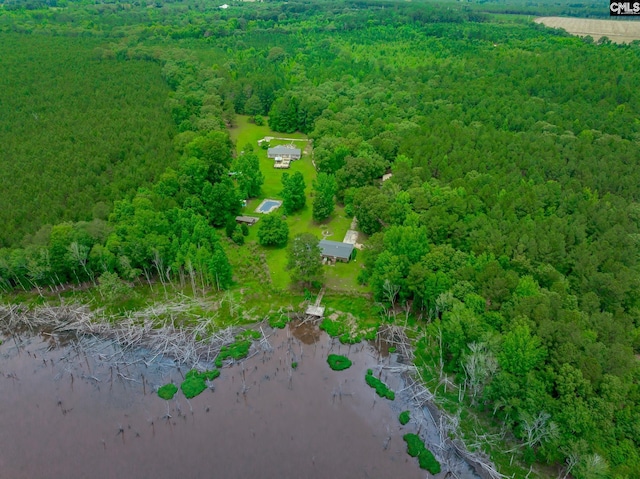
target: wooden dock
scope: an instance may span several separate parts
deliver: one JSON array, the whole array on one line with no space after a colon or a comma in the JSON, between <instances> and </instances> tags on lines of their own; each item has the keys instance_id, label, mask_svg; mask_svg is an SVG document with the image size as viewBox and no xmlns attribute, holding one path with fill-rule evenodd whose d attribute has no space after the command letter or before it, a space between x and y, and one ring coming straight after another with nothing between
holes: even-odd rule
<instances>
[{"instance_id":1,"label":"wooden dock","mask_svg":"<svg viewBox=\"0 0 640 479\"><path fill-rule=\"evenodd\" d=\"M324 316L325 307L321 305L321 301L325 290L324 286L318 295L314 304L308 306L305 313L308 316L306 317L321 318Z\"/></svg>"}]
</instances>

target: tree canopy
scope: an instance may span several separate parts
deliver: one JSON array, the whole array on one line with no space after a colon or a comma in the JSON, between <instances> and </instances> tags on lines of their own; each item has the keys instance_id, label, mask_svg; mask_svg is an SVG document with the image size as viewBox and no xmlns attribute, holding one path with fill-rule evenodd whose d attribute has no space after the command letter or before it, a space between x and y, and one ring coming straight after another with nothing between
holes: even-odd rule
<instances>
[{"instance_id":1,"label":"tree canopy","mask_svg":"<svg viewBox=\"0 0 640 479\"><path fill-rule=\"evenodd\" d=\"M322 265L321 251L318 245L319 240L313 235L309 233L301 233L293 238L290 243L287 252L288 259L287 268L290 272L292 280L297 283L310 284L322 282L324 272Z\"/></svg>"},{"instance_id":2,"label":"tree canopy","mask_svg":"<svg viewBox=\"0 0 640 479\"><path fill-rule=\"evenodd\" d=\"M261 245L266 246L282 246L286 244L288 240L289 231L287 223L284 221L279 213L275 212L264 216L259 223L258 228L258 240Z\"/></svg>"},{"instance_id":3,"label":"tree canopy","mask_svg":"<svg viewBox=\"0 0 640 479\"><path fill-rule=\"evenodd\" d=\"M7 113L0 121L0 139L4 149L2 225L0 280L3 289L30 289L59 283L91 281L118 287L114 279L155 278L220 288L232 285L232 272L216 230L239 212L241 198L259 194L260 175L250 151L235 159L227 128L233 127L236 113L269 116L269 125L279 132L308 132L318 173L313 206L316 219L322 218L330 205L322 183L335 179L335 197L368 237L359 278L391 315L402 307L417 319L416 361L440 392L444 383L461 387L460 405L476 412L487 428L499 422L502 436L518 441L514 462L550 464L579 479L594 477L636 478L640 467L639 279L640 171L638 167L640 46L572 36L529 21L528 14L596 14L601 5L570 2L389 2L382 0L310 2L244 2L224 11L214 5L188 0L151 5L72 2L51 9L51 2L5 2L0 14L1 57L8 67L0 97ZM257 237L261 244L286 245L289 228L279 215L261 217ZM282 201L287 215L305 208L304 178L284 174ZM42 172L31 185L23 171ZM46 68L50 75L35 75L34 68Z\"/></svg>"},{"instance_id":4,"label":"tree canopy","mask_svg":"<svg viewBox=\"0 0 640 479\"><path fill-rule=\"evenodd\" d=\"M281 193L283 200L283 207L286 213L289 214L293 213L303 208L306 203L306 199L305 190L306 186L302 172L297 171L292 174L283 173L282 180L283 189Z\"/></svg>"}]
</instances>

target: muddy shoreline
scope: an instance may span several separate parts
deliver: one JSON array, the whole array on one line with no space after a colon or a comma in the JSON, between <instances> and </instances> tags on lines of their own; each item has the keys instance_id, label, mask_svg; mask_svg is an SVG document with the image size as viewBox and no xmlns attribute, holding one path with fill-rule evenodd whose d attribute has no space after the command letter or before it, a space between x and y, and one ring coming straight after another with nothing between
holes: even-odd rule
<instances>
[{"instance_id":1,"label":"muddy shoreline","mask_svg":"<svg viewBox=\"0 0 640 479\"><path fill-rule=\"evenodd\" d=\"M115 342L93 338L74 340L53 333L4 335L0 350L0 431L0 477L15 478L81 477L94 478L128 477L161 479L179 474L185 477L305 477L323 479L327 477L434 477L419 469L416 460L407 455L402 434L420 432L443 465L443 478L449 470L461 479L479 478L450 445L441 442L434 424L414 420L404 427L397 420L399 412L412 406L395 354L389 355L372 344L342 345L311 324L293 323L283 330L268 331L266 341L256 342L248 359L224 368L209 390L189 401L180 393L171 401L160 400L155 391L166 382L180 383L187 370L171 360L142 349L123 353ZM379 398L364 382L364 374L370 367L399 394L394 402ZM340 372L331 371L325 360L329 353L344 354L354 361L353 368ZM412 407L416 418L424 412ZM109 359L118 357L117 365Z\"/></svg>"},{"instance_id":2,"label":"muddy shoreline","mask_svg":"<svg viewBox=\"0 0 640 479\"><path fill-rule=\"evenodd\" d=\"M215 388L189 401L179 393L173 401L163 401L153 392L156 387L172 380L178 384L186 370L175 367L172 361L158 359L150 366L130 355L128 366L115 368L104 360L116 353L113 344L60 344L49 335L5 337L0 349L0 431L0 477L15 478L85 477L98 478L133 477L139 478L200 477L384 477L426 477L412 458L406 455L397 420L390 408L361 381L365 370L376 363L374 350L368 345L341 346L322 333L314 344L305 344L287 330L275 331L269 339L271 347L240 363L223 369L221 377L214 381ZM353 369L339 373L330 370L325 360L329 350L348 354L355 360ZM293 358L299 363L295 371L290 367Z\"/></svg>"}]
</instances>

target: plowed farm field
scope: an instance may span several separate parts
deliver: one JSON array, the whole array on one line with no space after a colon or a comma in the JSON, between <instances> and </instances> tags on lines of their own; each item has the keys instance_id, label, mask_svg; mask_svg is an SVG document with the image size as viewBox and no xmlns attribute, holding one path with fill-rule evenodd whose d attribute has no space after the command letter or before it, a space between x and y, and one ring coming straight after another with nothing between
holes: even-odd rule
<instances>
[{"instance_id":1,"label":"plowed farm field","mask_svg":"<svg viewBox=\"0 0 640 479\"><path fill-rule=\"evenodd\" d=\"M562 17L541 17L534 20L535 22L540 23L552 28L561 28L572 34L580 36L585 36L590 35L596 41L602 37L605 36L615 43L628 43L634 40L640 40L640 21L626 21L606 20L586 19Z\"/></svg>"}]
</instances>

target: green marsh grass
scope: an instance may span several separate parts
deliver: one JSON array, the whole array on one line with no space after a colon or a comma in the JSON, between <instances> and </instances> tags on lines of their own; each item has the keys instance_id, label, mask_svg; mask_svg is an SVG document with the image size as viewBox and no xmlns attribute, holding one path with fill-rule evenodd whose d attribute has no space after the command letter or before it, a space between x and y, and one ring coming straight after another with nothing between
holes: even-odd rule
<instances>
[{"instance_id":1,"label":"green marsh grass","mask_svg":"<svg viewBox=\"0 0 640 479\"><path fill-rule=\"evenodd\" d=\"M373 371L368 368L365 378L366 383L375 390L378 396L391 400L395 400L395 392L392 390L384 383L373 375Z\"/></svg>"},{"instance_id":2,"label":"green marsh grass","mask_svg":"<svg viewBox=\"0 0 640 479\"><path fill-rule=\"evenodd\" d=\"M399 421L401 424L402 425L406 425L410 420L410 413L407 409L407 411L403 411L399 416Z\"/></svg>"},{"instance_id":3,"label":"green marsh grass","mask_svg":"<svg viewBox=\"0 0 640 479\"><path fill-rule=\"evenodd\" d=\"M159 388L157 393L159 397L166 400L170 400L174 397L178 390L178 388L175 384L171 383L169 383Z\"/></svg>"},{"instance_id":4,"label":"green marsh grass","mask_svg":"<svg viewBox=\"0 0 640 479\"><path fill-rule=\"evenodd\" d=\"M348 358L344 356L340 355L333 354L329 354L327 361L331 369L337 371L341 371L347 369L352 366L352 361Z\"/></svg>"},{"instance_id":5,"label":"green marsh grass","mask_svg":"<svg viewBox=\"0 0 640 479\"><path fill-rule=\"evenodd\" d=\"M432 474L438 474L441 470L441 464L436 460L431 451L426 448L424 443L420 437L416 434L409 433L404 435L403 438L407 444L407 452L410 456L418 458L420 468L428 471Z\"/></svg>"},{"instance_id":6,"label":"green marsh grass","mask_svg":"<svg viewBox=\"0 0 640 479\"><path fill-rule=\"evenodd\" d=\"M208 371L202 372L192 369L186 374L185 378L180 387L187 399L190 399L199 395L206 389L206 380L212 381L220 375L220 371L216 369Z\"/></svg>"}]
</instances>

